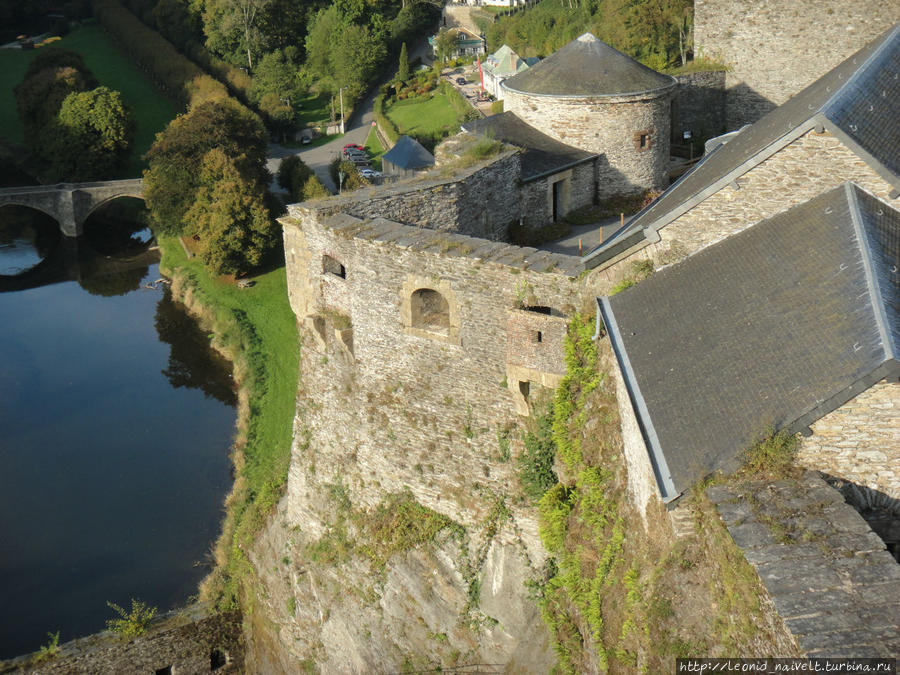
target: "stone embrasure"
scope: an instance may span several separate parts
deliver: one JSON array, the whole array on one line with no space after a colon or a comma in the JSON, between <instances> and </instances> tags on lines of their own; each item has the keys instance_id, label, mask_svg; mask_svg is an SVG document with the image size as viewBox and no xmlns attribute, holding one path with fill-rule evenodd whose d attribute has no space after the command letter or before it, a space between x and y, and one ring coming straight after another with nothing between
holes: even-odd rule
<instances>
[{"instance_id":1,"label":"stone embrasure","mask_svg":"<svg viewBox=\"0 0 900 675\"><path fill-rule=\"evenodd\" d=\"M854 508L845 503L840 493L825 483L816 472L808 471L799 480L787 479L772 483L760 481L711 487L707 491L733 538L758 573L788 629L809 657L895 657L900 651L900 566Z\"/></svg>"}]
</instances>

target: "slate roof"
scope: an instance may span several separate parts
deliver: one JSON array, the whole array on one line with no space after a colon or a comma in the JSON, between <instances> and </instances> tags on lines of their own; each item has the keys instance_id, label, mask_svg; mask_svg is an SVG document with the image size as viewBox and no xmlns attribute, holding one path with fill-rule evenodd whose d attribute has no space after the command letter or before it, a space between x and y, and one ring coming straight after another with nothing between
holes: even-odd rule
<instances>
[{"instance_id":1,"label":"slate roof","mask_svg":"<svg viewBox=\"0 0 900 675\"><path fill-rule=\"evenodd\" d=\"M648 230L658 230L768 158L811 129L821 126L837 137L891 184L900 189L900 24L865 47L808 87L713 151L655 201L635 216L630 223L585 257L587 267L595 267L645 239Z\"/></svg>"},{"instance_id":2,"label":"slate roof","mask_svg":"<svg viewBox=\"0 0 900 675\"><path fill-rule=\"evenodd\" d=\"M768 429L799 431L885 377L900 378L900 212L849 182L718 243L612 297L597 299L653 462L662 498L669 502L711 471L736 469L742 454Z\"/></svg>"},{"instance_id":3,"label":"slate roof","mask_svg":"<svg viewBox=\"0 0 900 675\"><path fill-rule=\"evenodd\" d=\"M643 65L599 40L590 33L585 33L527 70L504 81L503 86L510 90L531 95L544 95L557 97L614 96L642 93L673 87L676 81L670 76L661 74Z\"/></svg>"},{"instance_id":4,"label":"slate roof","mask_svg":"<svg viewBox=\"0 0 900 675\"><path fill-rule=\"evenodd\" d=\"M522 158L522 178L524 182L532 181L593 159L598 155L562 143L533 128L511 112L503 113L463 124L463 130L476 134L490 133L496 139L523 149Z\"/></svg>"},{"instance_id":5,"label":"slate roof","mask_svg":"<svg viewBox=\"0 0 900 675\"><path fill-rule=\"evenodd\" d=\"M411 137L404 135L398 139L396 144L386 153L382 157L382 161L387 161L397 167L405 170L422 169L435 165L435 157L420 144Z\"/></svg>"},{"instance_id":6,"label":"slate roof","mask_svg":"<svg viewBox=\"0 0 900 675\"><path fill-rule=\"evenodd\" d=\"M495 54L491 55L485 65L487 69L497 75L513 75L529 68L529 64L518 56L511 48L504 44Z\"/></svg>"}]
</instances>

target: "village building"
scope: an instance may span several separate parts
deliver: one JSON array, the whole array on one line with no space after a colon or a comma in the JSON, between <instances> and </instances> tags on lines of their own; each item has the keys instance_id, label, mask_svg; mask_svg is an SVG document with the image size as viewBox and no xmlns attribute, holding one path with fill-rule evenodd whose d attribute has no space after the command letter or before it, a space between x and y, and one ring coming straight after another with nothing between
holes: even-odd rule
<instances>
[{"instance_id":1,"label":"village building","mask_svg":"<svg viewBox=\"0 0 900 675\"><path fill-rule=\"evenodd\" d=\"M455 33L456 40L450 58L473 57L484 54L486 50L486 42L483 36L477 34L471 30L462 26L458 26L448 29ZM436 60L438 59L435 40L437 36L429 36L428 42L432 49L432 58Z\"/></svg>"},{"instance_id":2,"label":"village building","mask_svg":"<svg viewBox=\"0 0 900 675\"><path fill-rule=\"evenodd\" d=\"M481 71L485 91L496 99L502 99L500 86L503 81L526 70L531 66L539 62L539 58L533 57L524 60L505 44L494 53L488 56L481 64Z\"/></svg>"}]
</instances>

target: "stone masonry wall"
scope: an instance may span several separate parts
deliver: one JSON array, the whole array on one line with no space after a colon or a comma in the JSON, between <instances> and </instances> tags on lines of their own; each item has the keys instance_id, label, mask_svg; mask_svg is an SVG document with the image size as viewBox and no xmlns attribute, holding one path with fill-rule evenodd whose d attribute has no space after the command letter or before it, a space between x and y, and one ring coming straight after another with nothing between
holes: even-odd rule
<instances>
[{"instance_id":1,"label":"stone masonry wall","mask_svg":"<svg viewBox=\"0 0 900 675\"><path fill-rule=\"evenodd\" d=\"M530 383L528 394L535 396L542 385L555 386L564 371L561 343L567 317L577 304L580 261L574 258L378 220L366 222L346 217L320 222L322 214L292 205L291 217L283 220L290 296L304 329L297 430L288 486L288 520L316 532L318 517L303 505L316 484L340 481L351 491L354 503L372 506L387 494L410 488L418 502L468 527L482 520L493 501L514 479L514 463L500 461L498 435L515 420L521 382ZM447 322L442 326L415 325L412 295L420 288L437 290L449 304ZM345 265L346 279L323 273L320 261L325 252ZM534 556L542 558L534 522L520 522ZM551 315L522 310L523 305L551 307ZM344 283L349 292L320 291Z\"/></svg>"},{"instance_id":2,"label":"stone masonry wall","mask_svg":"<svg viewBox=\"0 0 900 675\"><path fill-rule=\"evenodd\" d=\"M891 508L900 515L900 383L884 381L863 392L846 404L811 425L813 435L802 440L798 455L798 463L872 490L870 507L881 506Z\"/></svg>"},{"instance_id":3,"label":"stone masonry wall","mask_svg":"<svg viewBox=\"0 0 900 675\"><path fill-rule=\"evenodd\" d=\"M649 245L631 256L608 267L590 274L590 285L600 294L629 271L633 260L650 257L657 266L673 263L756 223L808 200L847 181L852 181L889 203L892 186L828 132L821 134L810 131L736 180L737 186L729 184L660 230L660 241Z\"/></svg>"},{"instance_id":4,"label":"stone masonry wall","mask_svg":"<svg viewBox=\"0 0 900 675\"><path fill-rule=\"evenodd\" d=\"M863 0L857 3L841 0L694 0L694 37L695 53L725 62L731 67L727 76L727 126L730 131L754 121L823 75L835 66L900 21L900 4L893 0Z\"/></svg>"},{"instance_id":5,"label":"stone masonry wall","mask_svg":"<svg viewBox=\"0 0 900 675\"><path fill-rule=\"evenodd\" d=\"M671 143L684 144L683 131L691 131L693 141L704 140L719 135L725 131L725 87L726 75L725 71L705 71L676 76L678 84L672 104Z\"/></svg>"},{"instance_id":6,"label":"stone masonry wall","mask_svg":"<svg viewBox=\"0 0 900 675\"><path fill-rule=\"evenodd\" d=\"M559 173L523 184L520 190L519 211L525 227L537 228L552 222L553 194L553 184L561 180L566 181L562 207L563 214L595 202L595 184L597 177L594 162L586 162Z\"/></svg>"},{"instance_id":7,"label":"stone masonry wall","mask_svg":"<svg viewBox=\"0 0 900 675\"><path fill-rule=\"evenodd\" d=\"M402 223L499 240L505 236L508 225L519 216L518 184L521 174L521 159L517 151L507 151L489 161L445 179L429 177L368 189L360 189L343 196L330 198L324 208L330 213L340 212L362 218L382 217Z\"/></svg>"},{"instance_id":8,"label":"stone masonry wall","mask_svg":"<svg viewBox=\"0 0 900 675\"><path fill-rule=\"evenodd\" d=\"M16 673L66 675L119 675L123 673L158 673L169 667L171 673L204 673L215 672L223 675L244 672L244 645L241 622L241 615L237 612L213 614L203 605L195 605L185 609L170 613L154 622L144 635L125 642L112 632L104 632L61 645L57 656L34 664L27 656L0 663L0 673Z\"/></svg>"},{"instance_id":9,"label":"stone masonry wall","mask_svg":"<svg viewBox=\"0 0 900 675\"><path fill-rule=\"evenodd\" d=\"M759 576L786 626L803 652L810 657L894 658L900 651L900 566L858 513L813 470L796 479L756 481L711 486L706 493L717 508L731 535Z\"/></svg>"},{"instance_id":10,"label":"stone masonry wall","mask_svg":"<svg viewBox=\"0 0 900 675\"><path fill-rule=\"evenodd\" d=\"M527 123L559 141L584 150L604 155L605 161L599 177L601 199L621 194L633 194L649 189L662 189L668 186L667 172L669 159L671 115L671 98L674 93L674 87L642 96L581 98L558 98L546 96L531 96L504 89L504 109L513 112ZM646 135L644 147L640 147L640 135Z\"/></svg>"}]
</instances>

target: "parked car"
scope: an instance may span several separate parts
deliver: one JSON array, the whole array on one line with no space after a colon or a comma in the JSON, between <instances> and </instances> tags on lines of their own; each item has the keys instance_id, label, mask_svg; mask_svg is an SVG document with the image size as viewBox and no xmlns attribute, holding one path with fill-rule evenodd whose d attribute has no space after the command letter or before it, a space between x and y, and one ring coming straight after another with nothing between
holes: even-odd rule
<instances>
[{"instance_id":1,"label":"parked car","mask_svg":"<svg viewBox=\"0 0 900 675\"><path fill-rule=\"evenodd\" d=\"M381 177L382 173L373 169L367 168L362 168L359 172L362 176L368 180L376 179Z\"/></svg>"},{"instance_id":2,"label":"parked car","mask_svg":"<svg viewBox=\"0 0 900 675\"><path fill-rule=\"evenodd\" d=\"M365 150L363 146L355 143L349 143L344 146L344 150L355 149L361 151Z\"/></svg>"},{"instance_id":3,"label":"parked car","mask_svg":"<svg viewBox=\"0 0 900 675\"><path fill-rule=\"evenodd\" d=\"M368 155L365 151L354 148L344 148L343 155L345 159L352 160L360 158L368 161Z\"/></svg>"}]
</instances>

